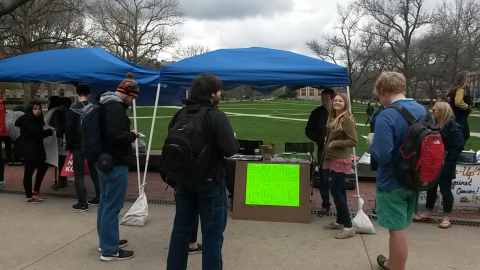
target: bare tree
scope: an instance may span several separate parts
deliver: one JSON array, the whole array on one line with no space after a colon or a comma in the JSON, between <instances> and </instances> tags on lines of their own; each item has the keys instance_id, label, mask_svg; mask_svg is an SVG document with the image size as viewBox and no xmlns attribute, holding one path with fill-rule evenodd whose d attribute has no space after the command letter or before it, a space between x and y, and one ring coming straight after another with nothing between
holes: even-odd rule
<instances>
[{"instance_id":1,"label":"bare tree","mask_svg":"<svg viewBox=\"0 0 480 270\"><path fill-rule=\"evenodd\" d=\"M152 59L156 59L159 52L176 44L180 37L180 35L175 28L184 22L184 14L178 0L95 0L89 11L93 23L89 33L92 37L89 45L98 45L132 62L139 64L144 64Z\"/></svg>"},{"instance_id":2,"label":"bare tree","mask_svg":"<svg viewBox=\"0 0 480 270\"><path fill-rule=\"evenodd\" d=\"M0 2L0 17L7 15L11 13L16 9L26 3L32 0L4 0L4 3Z\"/></svg>"},{"instance_id":3,"label":"bare tree","mask_svg":"<svg viewBox=\"0 0 480 270\"><path fill-rule=\"evenodd\" d=\"M403 72L407 80L407 95L409 95L411 89L412 73L411 45L415 34L422 27L431 24L431 14L424 11L424 0L387 0L383 1L377 0L357 0L356 3L375 24L370 30L370 34L378 36L385 40L393 55L399 60L400 66L398 67L399 71Z\"/></svg>"},{"instance_id":4,"label":"bare tree","mask_svg":"<svg viewBox=\"0 0 480 270\"><path fill-rule=\"evenodd\" d=\"M370 28L369 24L364 25L362 18L364 17L361 9L354 5L350 5L345 8L338 5L337 9L339 17L338 24L336 28L338 33L331 35L324 35L325 44L323 45L316 40L307 41L307 45L315 55L324 60L329 60L337 64L343 65L348 68L349 82L352 89L352 97L356 95L367 83L377 76L378 71L374 73L375 67L373 62L383 48L383 41L376 36L366 33L362 28Z\"/></svg>"},{"instance_id":5,"label":"bare tree","mask_svg":"<svg viewBox=\"0 0 480 270\"><path fill-rule=\"evenodd\" d=\"M173 61L177 61L191 57L209 52L212 50L206 46L205 46L198 44L192 44L185 47L178 47L172 55Z\"/></svg>"}]
</instances>

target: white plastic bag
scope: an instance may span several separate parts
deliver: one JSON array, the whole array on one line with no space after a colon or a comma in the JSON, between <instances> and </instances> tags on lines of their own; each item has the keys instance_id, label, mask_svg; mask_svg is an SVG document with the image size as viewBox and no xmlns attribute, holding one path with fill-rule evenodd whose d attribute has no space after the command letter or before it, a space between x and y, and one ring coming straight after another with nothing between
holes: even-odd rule
<instances>
[{"instance_id":1,"label":"white plastic bag","mask_svg":"<svg viewBox=\"0 0 480 270\"><path fill-rule=\"evenodd\" d=\"M372 223L368 217L363 211L363 207L364 203L363 199L359 197L358 200L358 209L359 209L356 216L352 221L352 223L356 233L361 234L376 234L375 228L374 227Z\"/></svg>"},{"instance_id":2,"label":"white plastic bag","mask_svg":"<svg viewBox=\"0 0 480 270\"><path fill-rule=\"evenodd\" d=\"M130 226L138 226L143 227L146 223L148 215L148 208L147 199L144 191L142 190L141 194L139 197L122 219L120 223L121 225Z\"/></svg>"}]
</instances>

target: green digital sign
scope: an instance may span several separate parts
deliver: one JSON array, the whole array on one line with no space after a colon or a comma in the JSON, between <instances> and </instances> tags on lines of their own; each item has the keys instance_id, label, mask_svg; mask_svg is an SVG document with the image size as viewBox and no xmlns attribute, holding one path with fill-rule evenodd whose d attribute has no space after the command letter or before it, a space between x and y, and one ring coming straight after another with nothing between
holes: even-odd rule
<instances>
[{"instance_id":1,"label":"green digital sign","mask_svg":"<svg viewBox=\"0 0 480 270\"><path fill-rule=\"evenodd\" d=\"M252 205L292 206L297 207L299 206L300 173L300 166L297 164L276 164L254 163L249 163L247 167L246 196L245 204Z\"/></svg>"}]
</instances>

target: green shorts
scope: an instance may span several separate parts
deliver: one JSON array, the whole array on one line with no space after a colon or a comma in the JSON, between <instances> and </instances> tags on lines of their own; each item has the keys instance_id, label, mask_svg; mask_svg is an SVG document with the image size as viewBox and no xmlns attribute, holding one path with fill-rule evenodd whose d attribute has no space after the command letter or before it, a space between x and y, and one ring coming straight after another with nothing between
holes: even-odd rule
<instances>
[{"instance_id":1,"label":"green shorts","mask_svg":"<svg viewBox=\"0 0 480 270\"><path fill-rule=\"evenodd\" d=\"M411 223L414 215L415 207L415 203L418 198L414 191L402 190L376 190L377 216L378 224L382 227L392 230L405 230Z\"/></svg>"}]
</instances>

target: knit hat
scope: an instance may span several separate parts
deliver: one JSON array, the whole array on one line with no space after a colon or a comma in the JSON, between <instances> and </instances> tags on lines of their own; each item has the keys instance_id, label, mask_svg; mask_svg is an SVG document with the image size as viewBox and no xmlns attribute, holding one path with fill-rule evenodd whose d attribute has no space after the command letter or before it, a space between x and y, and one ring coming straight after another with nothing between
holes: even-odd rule
<instances>
[{"instance_id":1,"label":"knit hat","mask_svg":"<svg viewBox=\"0 0 480 270\"><path fill-rule=\"evenodd\" d=\"M126 75L126 79L123 80L117 88L116 92L117 91L131 96L137 97L139 93L139 89L138 84L134 79L134 75L130 72L129 71Z\"/></svg>"}]
</instances>

